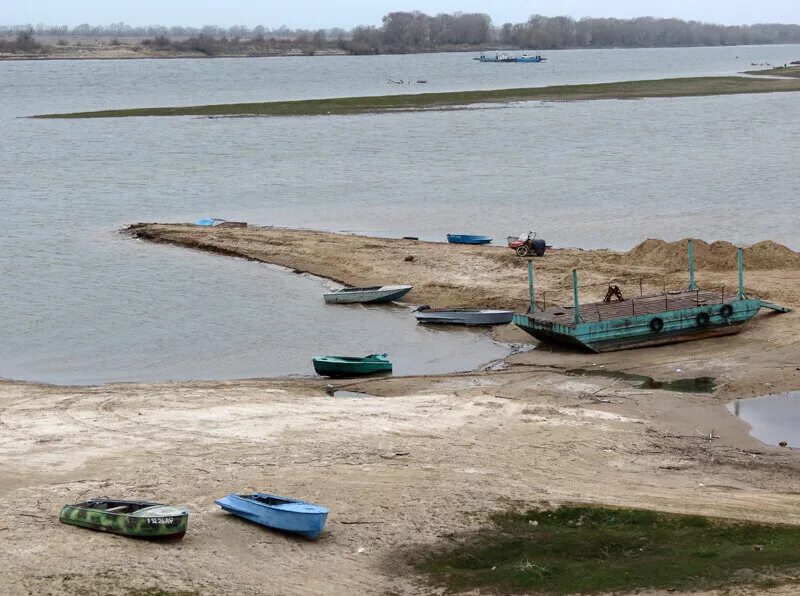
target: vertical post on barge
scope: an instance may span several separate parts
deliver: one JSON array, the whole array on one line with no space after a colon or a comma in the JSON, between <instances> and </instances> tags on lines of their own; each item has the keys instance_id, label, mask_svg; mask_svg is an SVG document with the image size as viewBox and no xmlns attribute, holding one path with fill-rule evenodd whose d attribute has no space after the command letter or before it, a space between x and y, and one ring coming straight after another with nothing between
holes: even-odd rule
<instances>
[{"instance_id":1,"label":"vertical post on barge","mask_svg":"<svg viewBox=\"0 0 800 596\"><path fill-rule=\"evenodd\" d=\"M738 289L737 300L745 300L743 274L743 250L740 246L737 250L738 283Z\"/></svg>"},{"instance_id":2,"label":"vertical post on barge","mask_svg":"<svg viewBox=\"0 0 800 596\"><path fill-rule=\"evenodd\" d=\"M578 277L577 270L573 268L573 293L574 315L574 322L576 325L582 321L580 314L580 307L578 295Z\"/></svg>"},{"instance_id":3,"label":"vertical post on barge","mask_svg":"<svg viewBox=\"0 0 800 596\"><path fill-rule=\"evenodd\" d=\"M528 260L528 266L529 288L529 313L535 313L534 292L534 274L532 262L531 260Z\"/></svg>"},{"instance_id":4,"label":"vertical post on barge","mask_svg":"<svg viewBox=\"0 0 800 596\"><path fill-rule=\"evenodd\" d=\"M692 239L688 239L688 249L689 271L689 285L688 290L696 290L698 289L695 282L694 257L693 242Z\"/></svg>"}]
</instances>

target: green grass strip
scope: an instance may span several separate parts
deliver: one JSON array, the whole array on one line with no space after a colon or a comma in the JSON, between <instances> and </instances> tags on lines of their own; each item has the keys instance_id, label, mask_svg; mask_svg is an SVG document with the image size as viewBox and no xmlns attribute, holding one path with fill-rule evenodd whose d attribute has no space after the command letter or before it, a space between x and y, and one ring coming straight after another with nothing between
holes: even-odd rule
<instances>
[{"instance_id":1,"label":"green grass strip","mask_svg":"<svg viewBox=\"0 0 800 596\"><path fill-rule=\"evenodd\" d=\"M800 91L800 80L761 79L731 76L727 77L701 77L530 88L358 97L256 103L127 109L38 115L32 118L97 118L163 116L308 116L357 114L394 111L450 108L480 103L500 103L531 100L552 101L702 96L730 94Z\"/></svg>"},{"instance_id":2,"label":"green grass strip","mask_svg":"<svg viewBox=\"0 0 800 596\"><path fill-rule=\"evenodd\" d=\"M413 566L434 584L454 592L475 590L492 593L536 593L559 594L631 591L640 589L693 590L706 589L741 583L765 586L782 582L800 566L800 527L735 522L702 517L617 508L565 506L554 510L498 515L493 520L493 526L456 538L455 547L452 541L409 554Z\"/></svg>"},{"instance_id":3,"label":"green grass strip","mask_svg":"<svg viewBox=\"0 0 800 596\"><path fill-rule=\"evenodd\" d=\"M745 74L758 75L781 76L785 77L800 78L800 65L794 65L796 66L784 67L775 67L770 69L764 70L746 71Z\"/></svg>"}]
</instances>

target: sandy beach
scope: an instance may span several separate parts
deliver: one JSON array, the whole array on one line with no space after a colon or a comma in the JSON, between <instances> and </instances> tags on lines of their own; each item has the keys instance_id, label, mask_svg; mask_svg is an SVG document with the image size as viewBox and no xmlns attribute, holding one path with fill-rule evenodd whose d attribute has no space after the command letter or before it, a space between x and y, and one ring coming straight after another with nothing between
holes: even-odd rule
<instances>
[{"instance_id":1,"label":"sandy beach","mask_svg":"<svg viewBox=\"0 0 800 596\"><path fill-rule=\"evenodd\" d=\"M332 382L338 388L366 393L359 397L330 396L328 380L313 378L63 387L11 381L0 382L0 533L4 594L144 594L169 592L205 594L429 594L435 591L407 567L403 553L485 523L490 513L544 503L589 502L800 525L800 460L795 449L768 447L748 435L748 426L724 408L733 399L800 389L800 314L760 314L737 336L608 354L579 353L543 346L511 356L503 370L446 375ZM141 224L126 230L133 237L272 263L352 284L412 283L408 301L416 305L526 308L528 295L526 262L504 247L476 247L273 228L223 229L181 225ZM571 269L580 269L583 301L601 298L611 280L627 295L687 285L685 243L647 240L629 252L553 248L536 261L537 300L568 304ZM190 508L189 531L181 543L145 543L59 524L57 514L63 504L101 495L157 500ZM212 500L232 491L267 490L323 504L332 509L325 532L315 543L277 534L222 513ZM800 306L800 254L765 241L745 250L746 291L793 308ZM648 375L660 380L711 375L719 384L713 395L644 390L613 379L565 376L566 369L593 367ZM699 284L736 288L735 248L727 243L695 243ZM535 340L509 325L494 332L499 340L536 345ZM797 587L788 584L771 589L774 594L792 594ZM747 586L725 593L751 593Z\"/></svg>"}]
</instances>

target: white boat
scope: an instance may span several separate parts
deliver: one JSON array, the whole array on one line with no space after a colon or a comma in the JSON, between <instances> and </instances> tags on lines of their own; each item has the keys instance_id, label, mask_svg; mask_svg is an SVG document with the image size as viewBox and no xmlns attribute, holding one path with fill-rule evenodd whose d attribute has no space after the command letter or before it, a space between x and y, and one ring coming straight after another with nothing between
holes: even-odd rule
<instances>
[{"instance_id":1,"label":"white boat","mask_svg":"<svg viewBox=\"0 0 800 596\"><path fill-rule=\"evenodd\" d=\"M413 313L418 322L429 323L471 325L493 325L506 324L510 323L513 317L513 311L509 310L481 309L430 309L427 305L419 308Z\"/></svg>"},{"instance_id":2,"label":"white boat","mask_svg":"<svg viewBox=\"0 0 800 596\"><path fill-rule=\"evenodd\" d=\"M412 285L388 285L382 286L345 288L324 294L324 299L326 303L339 304L362 303L382 303L398 300L404 296L412 289Z\"/></svg>"}]
</instances>

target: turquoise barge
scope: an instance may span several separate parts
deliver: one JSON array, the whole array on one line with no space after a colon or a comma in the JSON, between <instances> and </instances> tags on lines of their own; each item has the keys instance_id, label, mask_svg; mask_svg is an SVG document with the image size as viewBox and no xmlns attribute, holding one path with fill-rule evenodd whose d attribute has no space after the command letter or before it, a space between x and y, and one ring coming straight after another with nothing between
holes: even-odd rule
<instances>
[{"instance_id":1,"label":"turquoise barge","mask_svg":"<svg viewBox=\"0 0 800 596\"><path fill-rule=\"evenodd\" d=\"M573 307L536 309L533 299L533 267L529 260L530 308L527 314L515 314L512 322L540 341L565 345L597 352L603 352L659 345L735 334L763 308L789 313L791 309L748 296L744 294L742 248L738 252L738 269L739 275L738 292L725 294L724 289L705 290L697 289L694 279L693 246L689 241L689 286L686 290L639 297L633 299L579 304L577 271L573 269Z\"/></svg>"}]
</instances>

